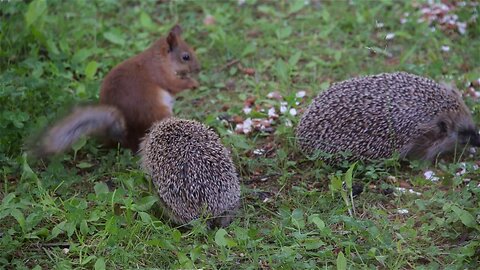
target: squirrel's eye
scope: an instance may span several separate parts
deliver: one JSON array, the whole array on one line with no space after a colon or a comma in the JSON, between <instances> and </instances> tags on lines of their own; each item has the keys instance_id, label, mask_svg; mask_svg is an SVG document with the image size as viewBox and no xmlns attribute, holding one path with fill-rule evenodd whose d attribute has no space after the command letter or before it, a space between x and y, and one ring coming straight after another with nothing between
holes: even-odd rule
<instances>
[{"instance_id":1,"label":"squirrel's eye","mask_svg":"<svg viewBox=\"0 0 480 270\"><path fill-rule=\"evenodd\" d=\"M187 53L183 53L182 55L182 59L185 61L189 61L190 59L190 55Z\"/></svg>"}]
</instances>

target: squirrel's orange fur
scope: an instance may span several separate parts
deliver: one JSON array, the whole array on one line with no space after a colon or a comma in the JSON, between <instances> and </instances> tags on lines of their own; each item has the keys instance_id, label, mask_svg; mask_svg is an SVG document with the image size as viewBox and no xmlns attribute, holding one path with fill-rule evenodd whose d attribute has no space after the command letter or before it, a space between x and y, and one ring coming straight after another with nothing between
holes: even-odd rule
<instances>
[{"instance_id":1,"label":"squirrel's orange fur","mask_svg":"<svg viewBox=\"0 0 480 270\"><path fill-rule=\"evenodd\" d=\"M144 51L124 61L112 69L103 80L100 93L100 105L76 108L72 113L49 128L41 140L37 152L42 155L55 154L64 151L80 137L93 134L106 135L112 139L120 142L122 146L129 148L133 151L138 151L140 140L153 123L168 117L172 116L173 96L181 91L198 87L198 82L189 75L199 71L200 67L194 51L181 38L181 29L179 25L175 25L169 32L167 36L159 39Z\"/></svg>"}]
</instances>

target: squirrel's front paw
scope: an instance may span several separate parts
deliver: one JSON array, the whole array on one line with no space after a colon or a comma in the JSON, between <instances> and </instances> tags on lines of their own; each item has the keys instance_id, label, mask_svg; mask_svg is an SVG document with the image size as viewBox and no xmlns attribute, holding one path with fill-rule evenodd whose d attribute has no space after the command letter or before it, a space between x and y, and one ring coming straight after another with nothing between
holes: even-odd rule
<instances>
[{"instance_id":1,"label":"squirrel's front paw","mask_svg":"<svg viewBox=\"0 0 480 270\"><path fill-rule=\"evenodd\" d=\"M193 79L189 79L188 86L187 88L191 89L195 89L199 87L199 84L197 80Z\"/></svg>"}]
</instances>

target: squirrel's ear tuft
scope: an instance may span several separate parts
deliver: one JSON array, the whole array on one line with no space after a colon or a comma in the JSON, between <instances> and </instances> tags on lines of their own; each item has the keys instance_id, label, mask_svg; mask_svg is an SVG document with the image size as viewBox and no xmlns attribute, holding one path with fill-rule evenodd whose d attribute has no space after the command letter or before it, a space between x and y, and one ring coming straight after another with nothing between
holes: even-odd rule
<instances>
[{"instance_id":1,"label":"squirrel's ear tuft","mask_svg":"<svg viewBox=\"0 0 480 270\"><path fill-rule=\"evenodd\" d=\"M177 35L173 32L170 32L168 35L166 40L169 47L169 52L175 49L178 45Z\"/></svg>"},{"instance_id":2,"label":"squirrel's ear tuft","mask_svg":"<svg viewBox=\"0 0 480 270\"><path fill-rule=\"evenodd\" d=\"M182 33L182 29L180 25L179 24L175 24L177 25L174 25L170 31L170 33L174 33L175 35L180 36Z\"/></svg>"},{"instance_id":3,"label":"squirrel's ear tuft","mask_svg":"<svg viewBox=\"0 0 480 270\"><path fill-rule=\"evenodd\" d=\"M181 27L177 24L171 29L167 37L167 42L169 46L169 51L171 51L177 47L178 45L178 39L180 36L182 32L182 31Z\"/></svg>"}]
</instances>

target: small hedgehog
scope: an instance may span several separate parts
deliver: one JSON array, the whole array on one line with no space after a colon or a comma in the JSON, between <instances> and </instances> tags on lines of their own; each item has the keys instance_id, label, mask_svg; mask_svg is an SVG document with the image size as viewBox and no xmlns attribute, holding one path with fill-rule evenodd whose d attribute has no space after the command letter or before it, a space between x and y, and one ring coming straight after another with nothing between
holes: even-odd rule
<instances>
[{"instance_id":1,"label":"small hedgehog","mask_svg":"<svg viewBox=\"0 0 480 270\"><path fill-rule=\"evenodd\" d=\"M221 143L216 133L205 126L195 121L172 118L158 122L153 125L141 144L140 154L142 166L150 176L157 189L164 212L171 221L177 224L184 224L201 217L213 218L208 221L208 225L226 227L232 220L240 202L240 186L236 171L228 151Z\"/></svg>"},{"instance_id":2,"label":"small hedgehog","mask_svg":"<svg viewBox=\"0 0 480 270\"><path fill-rule=\"evenodd\" d=\"M460 93L456 90L439 84L429 79L402 72L397 72L355 78L337 83L317 96L302 117L296 131L297 141L301 150L308 154L313 154L317 151L334 155L333 160L338 160L338 154L344 152L351 152L351 159L372 160L391 157L395 152L399 153L401 158L422 159L432 161L440 154L452 151L458 146L463 146L468 143L474 146L480 146L480 138L469 110L463 101ZM325 161L333 161L330 156Z\"/></svg>"}]
</instances>

